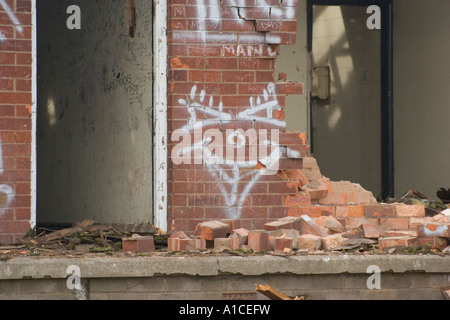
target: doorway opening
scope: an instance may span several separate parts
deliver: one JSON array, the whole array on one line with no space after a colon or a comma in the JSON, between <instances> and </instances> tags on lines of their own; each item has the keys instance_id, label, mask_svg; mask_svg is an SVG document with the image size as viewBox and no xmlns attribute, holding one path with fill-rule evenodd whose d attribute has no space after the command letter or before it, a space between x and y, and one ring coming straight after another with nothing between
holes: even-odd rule
<instances>
[{"instance_id":1,"label":"doorway opening","mask_svg":"<svg viewBox=\"0 0 450 320\"><path fill-rule=\"evenodd\" d=\"M79 0L69 4L79 6L81 13L81 29L69 30L66 25L68 4L63 1L37 0L37 106L37 225L64 225L88 218L100 223L153 223L153 86L153 3L149 0L132 2L125 0L114 1L106 0L95 1Z\"/></svg>"},{"instance_id":2,"label":"doorway opening","mask_svg":"<svg viewBox=\"0 0 450 320\"><path fill-rule=\"evenodd\" d=\"M309 128L311 151L318 162L324 175L335 181L346 180L357 182L380 198L393 197L394 191L392 81L392 16L391 1L362 1L344 0L340 1L310 0L308 4L308 49L310 60L311 80L310 119ZM368 29L367 24L368 17L367 8L371 5L378 5L381 10L381 29Z\"/></svg>"}]
</instances>

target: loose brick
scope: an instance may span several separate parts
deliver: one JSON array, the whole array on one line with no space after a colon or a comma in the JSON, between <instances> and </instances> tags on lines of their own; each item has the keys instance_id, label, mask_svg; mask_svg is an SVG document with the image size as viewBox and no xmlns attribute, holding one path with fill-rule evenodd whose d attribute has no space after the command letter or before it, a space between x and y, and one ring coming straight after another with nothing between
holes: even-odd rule
<instances>
[{"instance_id":1,"label":"loose brick","mask_svg":"<svg viewBox=\"0 0 450 320\"><path fill-rule=\"evenodd\" d=\"M178 231L174 233L169 237L172 238L178 238L185 239L190 238L182 231Z\"/></svg>"},{"instance_id":2,"label":"loose brick","mask_svg":"<svg viewBox=\"0 0 450 320\"><path fill-rule=\"evenodd\" d=\"M293 239L285 236L280 236L282 237L276 237L275 240L275 251L285 251L286 248L290 250L294 249L293 248Z\"/></svg>"},{"instance_id":3,"label":"loose brick","mask_svg":"<svg viewBox=\"0 0 450 320\"><path fill-rule=\"evenodd\" d=\"M322 216L317 218L313 218L313 222L314 221L320 226L328 229L332 233L339 233L344 232L345 228L338 220L331 216Z\"/></svg>"},{"instance_id":4,"label":"loose brick","mask_svg":"<svg viewBox=\"0 0 450 320\"><path fill-rule=\"evenodd\" d=\"M289 217L284 217L272 222L266 223L263 228L267 231L269 231L281 229L294 229L299 230L301 226L301 224L300 219L296 217L292 217L288 216Z\"/></svg>"},{"instance_id":5,"label":"loose brick","mask_svg":"<svg viewBox=\"0 0 450 320\"><path fill-rule=\"evenodd\" d=\"M248 236L248 244L249 248L256 252L264 251L268 251L270 250L269 239L269 232L264 230L250 230Z\"/></svg>"},{"instance_id":6,"label":"loose brick","mask_svg":"<svg viewBox=\"0 0 450 320\"><path fill-rule=\"evenodd\" d=\"M209 221L198 224L194 233L194 235L199 236L203 239L208 240L214 240L214 238L224 238L226 237L228 232L229 232L229 226L226 224L219 221Z\"/></svg>"},{"instance_id":7,"label":"loose brick","mask_svg":"<svg viewBox=\"0 0 450 320\"><path fill-rule=\"evenodd\" d=\"M434 223L425 223L427 224L422 224L417 227L418 236L435 237L442 237L449 238L450 236L449 228L450 224Z\"/></svg>"},{"instance_id":8,"label":"loose brick","mask_svg":"<svg viewBox=\"0 0 450 320\"><path fill-rule=\"evenodd\" d=\"M248 230L244 228L239 228L241 229L235 229L230 236L232 238L238 238L239 240L239 246L247 245L248 243L248 236L249 232Z\"/></svg>"},{"instance_id":9,"label":"loose brick","mask_svg":"<svg viewBox=\"0 0 450 320\"><path fill-rule=\"evenodd\" d=\"M327 235L326 231L316 223L308 216L307 215L303 215L300 217L301 221L301 227L300 229L302 234L312 234L317 236L321 236L322 237Z\"/></svg>"},{"instance_id":10,"label":"loose brick","mask_svg":"<svg viewBox=\"0 0 450 320\"><path fill-rule=\"evenodd\" d=\"M170 238L169 238L168 241L168 251L186 251L187 246L191 240L191 239Z\"/></svg>"},{"instance_id":11,"label":"loose brick","mask_svg":"<svg viewBox=\"0 0 450 320\"><path fill-rule=\"evenodd\" d=\"M311 251L320 250L320 249L322 245L322 241L321 237L315 235L307 234L302 234L304 235L300 235L297 239L297 248L300 249L307 249Z\"/></svg>"},{"instance_id":12,"label":"loose brick","mask_svg":"<svg viewBox=\"0 0 450 320\"><path fill-rule=\"evenodd\" d=\"M323 237L322 238L322 243L324 250L329 251L339 248L345 245L347 241L345 237L344 239L341 234L333 234L335 235L330 235Z\"/></svg>"},{"instance_id":13,"label":"loose brick","mask_svg":"<svg viewBox=\"0 0 450 320\"><path fill-rule=\"evenodd\" d=\"M230 234L234 231L233 230L241 228L241 225L240 220L236 219L223 219L219 221L221 222L228 225L229 229L228 233Z\"/></svg>"},{"instance_id":14,"label":"loose brick","mask_svg":"<svg viewBox=\"0 0 450 320\"><path fill-rule=\"evenodd\" d=\"M417 247L419 243L417 237L393 237L389 238L379 238L378 241L380 251L386 251L391 248L412 248Z\"/></svg>"},{"instance_id":15,"label":"loose brick","mask_svg":"<svg viewBox=\"0 0 450 320\"><path fill-rule=\"evenodd\" d=\"M418 239L420 246L430 246L433 248L440 249L440 250L444 249L448 246L448 242L447 238L437 237L429 237L420 236Z\"/></svg>"},{"instance_id":16,"label":"loose brick","mask_svg":"<svg viewBox=\"0 0 450 320\"><path fill-rule=\"evenodd\" d=\"M270 236L270 247L271 249L275 249L275 239L279 237L285 237L293 239L292 246L293 249L297 249L297 240L299 236L300 238L300 233L298 230L292 229L281 229L272 231L269 232Z\"/></svg>"},{"instance_id":17,"label":"loose brick","mask_svg":"<svg viewBox=\"0 0 450 320\"><path fill-rule=\"evenodd\" d=\"M189 240L186 246L186 251L205 250L206 248L206 241L205 239L197 238L192 238L194 239L189 239Z\"/></svg>"},{"instance_id":18,"label":"loose brick","mask_svg":"<svg viewBox=\"0 0 450 320\"><path fill-rule=\"evenodd\" d=\"M237 238L215 238L214 241L214 250L218 251L231 250L235 250L239 248L239 239Z\"/></svg>"},{"instance_id":19,"label":"loose brick","mask_svg":"<svg viewBox=\"0 0 450 320\"><path fill-rule=\"evenodd\" d=\"M417 232L415 231L383 231L385 232L381 232L380 235L382 238L399 237L417 236Z\"/></svg>"},{"instance_id":20,"label":"loose brick","mask_svg":"<svg viewBox=\"0 0 450 320\"><path fill-rule=\"evenodd\" d=\"M148 236L142 237L138 236L138 237L127 238L123 238L122 241L122 246L123 252L147 252L155 250L154 241L153 237L152 236Z\"/></svg>"},{"instance_id":21,"label":"loose brick","mask_svg":"<svg viewBox=\"0 0 450 320\"><path fill-rule=\"evenodd\" d=\"M363 223L360 227L362 231L362 235L366 238L378 239L380 236L380 229L379 225L375 224L367 223Z\"/></svg>"},{"instance_id":22,"label":"loose brick","mask_svg":"<svg viewBox=\"0 0 450 320\"><path fill-rule=\"evenodd\" d=\"M424 217L425 215L425 206L421 205L409 205L401 204L395 206L396 214L397 217Z\"/></svg>"}]
</instances>

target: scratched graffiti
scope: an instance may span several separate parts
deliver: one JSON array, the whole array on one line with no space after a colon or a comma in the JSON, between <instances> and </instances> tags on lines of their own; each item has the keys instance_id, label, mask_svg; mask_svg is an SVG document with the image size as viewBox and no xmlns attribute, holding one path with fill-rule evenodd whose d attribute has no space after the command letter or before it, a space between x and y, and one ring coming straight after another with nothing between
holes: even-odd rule
<instances>
[{"instance_id":1,"label":"scratched graffiti","mask_svg":"<svg viewBox=\"0 0 450 320\"><path fill-rule=\"evenodd\" d=\"M0 214L3 214L5 211L9 206L14 197L14 191L11 186L10 186L6 184L0 184ZM3 150L1 138L0 136L0 178L4 172L3 159L2 148Z\"/></svg>"},{"instance_id":2,"label":"scratched graffiti","mask_svg":"<svg viewBox=\"0 0 450 320\"><path fill-rule=\"evenodd\" d=\"M5 0L0 0L0 7L1 7L3 11L5 11L11 22L15 25L15 29L20 33L24 32L23 31L23 27L19 24L21 24L17 17L13 12L12 10L6 2ZM7 38L5 34L0 29L0 42L7 40Z\"/></svg>"},{"instance_id":3,"label":"scratched graffiti","mask_svg":"<svg viewBox=\"0 0 450 320\"><path fill-rule=\"evenodd\" d=\"M281 153L278 143L278 139L271 135L267 140L259 140L259 146L270 146L270 152L265 156L260 156L254 161L243 161L239 159L223 159L223 155L208 147L213 141L205 135L201 140L181 149L178 154L172 154L172 160L178 156L183 156L187 153L192 153L194 158L198 158L199 150L205 158L213 161L203 162L205 168L216 182L225 200L228 214L230 218L239 218L245 201L255 184L263 175L268 174L281 157ZM197 93L197 86L194 85L188 98L179 100L180 104L186 107L190 115L188 123L175 131L177 135L185 133L190 134L207 127L215 127L236 121L266 123L281 129L286 127L286 123L276 118L274 112L282 110L275 93L275 87L274 83L269 83L266 90L264 89L262 95L255 98L251 97L249 101L249 107L236 114L228 113L223 110L223 105L222 101L215 108L213 96L206 100L206 92L203 90ZM232 141L235 149L245 148L245 136L237 131L226 138ZM264 165L269 170L248 170L254 169L258 162ZM239 185L244 185L244 189L240 190ZM246 185L240 182L247 181ZM174 141L174 134L171 139Z\"/></svg>"},{"instance_id":4,"label":"scratched graffiti","mask_svg":"<svg viewBox=\"0 0 450 320\"><path fill-rule=\"evenodd\" d=\"M195 23L197 32L187 32L176 29L183 29L182 26L178 28L177 25L174 26L175 30L173 34L175 42L180 41L185 42L196 41L200 40L203 43L238 43L238 35L230 33L211 32L208 30L220 30L220 25L223 19L232 19L237 24L243 24L250 20L255 20L248 12L255 8L247 8L245 0L232 0L229 6L232 10L225 13L221 4L221 0L196 0L196 19ZM267 19L294 19L296 14L296 9L293 1L286 1L285 6L274 6L267 0L261 0L258 7L263 11L267 11ZM247 33L243 33L239 35L239 41L251 43L271 43L275 44L280 43L281 39L278 35L275 35L265 32L251 34ZM183 13L174 7L174 17L182 16ZM273 23L269 21L265 24Z\"/></svg>"}]
</instances>

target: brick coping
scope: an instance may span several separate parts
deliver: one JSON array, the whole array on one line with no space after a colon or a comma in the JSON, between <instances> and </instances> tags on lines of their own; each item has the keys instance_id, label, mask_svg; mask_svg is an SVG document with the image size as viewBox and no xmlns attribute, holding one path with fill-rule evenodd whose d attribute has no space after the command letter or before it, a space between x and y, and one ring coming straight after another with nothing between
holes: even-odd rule
<instances>
[{"instance_id":1,"label":"brick coping","mask_svg":"<svg viewBox=\"0 0 450 320\"><path fill-rule=\"evenodd\" d=\"M336 274L367 274L369 266L378 266L382 273L401 273L410 272L433 273L450 273L450 256L443 257L435 255L352 255L343 254L335 255L322 255L294 256L285 257L269 255L244 257L234 256L211 256L205 257L199 256L153 257L101 257L79 258L53 258L27 257L19 258L0 263L0 280L31 279L63 279L68 277L67 268L74 265L80 268L82 278L114 278L172 276L209 276L228 275L255 276L276 274L305 275Z\"/></svg>"}]
</instances>

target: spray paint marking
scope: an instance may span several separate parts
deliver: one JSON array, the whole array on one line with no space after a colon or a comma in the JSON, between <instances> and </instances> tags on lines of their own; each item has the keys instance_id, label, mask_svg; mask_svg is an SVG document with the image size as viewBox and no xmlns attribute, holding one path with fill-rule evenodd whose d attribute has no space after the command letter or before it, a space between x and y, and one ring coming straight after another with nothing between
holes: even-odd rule
<instances>
[{"instance_id":1,"label":"spray paint marking","mask_svg":"<svg viewBox=\"0 0 450 320\"><path fill-rule=\"evenodd\" d=\"M13 24L16 26L16 30L20 33L24 32L23 31L23 27L19 25L21 24L17 17L16 17L11 9L5 1L6 0L0 0L0 6L2 7L3 11L5 11L8 16ZM0 42L7 40L6 36L0 31Z\"/></svg>"},{"instance_id":2,"label":"spray paint marking","mask_svg":"<svg viewBox=\"0 0 450 320\"><path fill-rule=\"evenodd\" d=\"M261 123L267 123L280 128L286 128L286 123L275 118L273 113L281 109L275 93L275 85L271 82L267 88L263 90L263 95L256 98L251 97L249 100L250 107L234 116L223 111L223 104L221 101L215 109L213 96L205 103L206 92L203 90L197 95L197 86L194 85L187 100L180 99L178 103L185 105L190 115L190 119L188 123L176 131L181 132L193 132L204 127L213 126L229 123L232 121L257 121ZM244 161L228 161L209 161L203 165L218 184L219 189L224 197L228 213L230 218L240 218L242 207L249 193L255 184L262 176L271 173L264 172L268 170L241 170L244 169L253 169L257 163ZM267 145L271 145L271 153L267 156L257 160L270 169L273 164L280 160L281 153L277 139L272 137L268 140L260 141L260 144ZM183 149L181 153L202 151L206 158L220 160L218 155L212 153L208 146L211 142L211 138L204 138L200 141ZM239 181L250 178L249 182L245 186L243 191L239 190ZM207 120L198 115L209 115ZM242 147L236 144L237 148Z\"/></svg>"},{"instance_id":3,"label":"spray paint marking","mask_svg":"<svg viewBox=\"0 0 450 320\"><path fill-rule=\"evenodd\" d=\"M6 208L8 208L14 196L14 191L11 187L11 186L4 184L0 184L0 215L4 213ZM4 171L3 163L2 146L2 142L0 137L0 176L2 175Z\"/></svg>"}]
</instances>

